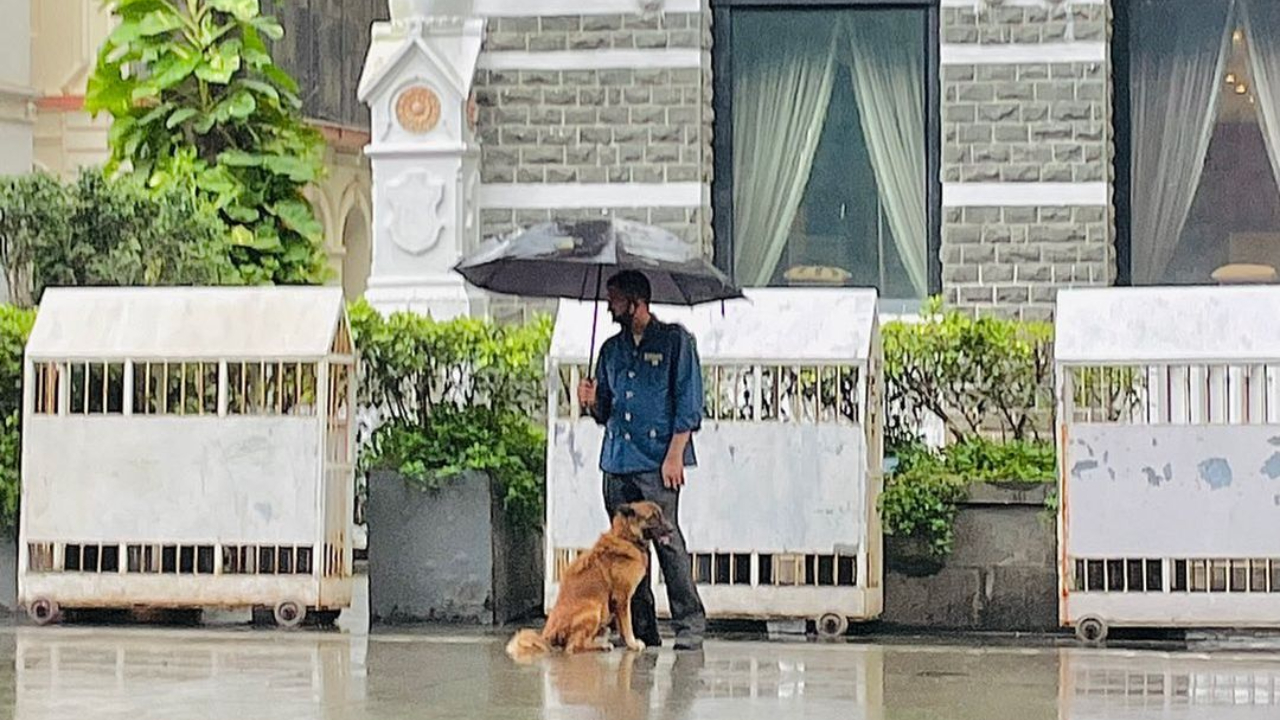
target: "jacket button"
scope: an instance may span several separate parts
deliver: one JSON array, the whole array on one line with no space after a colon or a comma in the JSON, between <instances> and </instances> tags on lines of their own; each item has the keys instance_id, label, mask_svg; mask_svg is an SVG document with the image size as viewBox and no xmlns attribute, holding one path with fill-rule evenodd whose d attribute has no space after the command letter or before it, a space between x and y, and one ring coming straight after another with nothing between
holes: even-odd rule
<instances>
[{"instance_id":1,"label":"jacket button","mask_svg":"<svg viewBox=\"0 0 1280 720\"><path fill-rule=\"evenodd\" d=\"M628 372L628 377L632 379L636 378L636 374L633 370Z\"/></svg>"},{"instance_id":2,"label":"jacket button","mask_svg":"<svg viewBox=\"0 0 1280 720\"><path fill-rule=\"evenodd\" d=\"M632 391L626 391L625 395L626 399L630 399L634 398L634 392Z\"/></svg>"},{"instance_id":3,"label":"jacket button","mask_svg":"<svg viewBox=\"0 0 1280 720\"><path fill-rule=\"evenodd\" d=\"M632 440L631 439L631 437L630 433L625 433L624 435L624 439L628 441Z\"/></svg>"},{"instance_id":4,"label":"jacket button","mask_svg":"<svg viewBox=\"0 0 1280 720\"><path fill-rule=\"evenodd\" d=\"M632 420L632 416L629 412L624 414L624 417L625 421L629 422Z\"/></svg>"},{"instance_id":5,"label":"jacket button","mask_svg":"<svg viewBox=\"0 0 1280 720\"><path fill-rule=\"evenodd\" d=\"M649 437L652 439L656 438L657 435L656 430L651 429L649 432Z\"/></svg>"}]
</instances>

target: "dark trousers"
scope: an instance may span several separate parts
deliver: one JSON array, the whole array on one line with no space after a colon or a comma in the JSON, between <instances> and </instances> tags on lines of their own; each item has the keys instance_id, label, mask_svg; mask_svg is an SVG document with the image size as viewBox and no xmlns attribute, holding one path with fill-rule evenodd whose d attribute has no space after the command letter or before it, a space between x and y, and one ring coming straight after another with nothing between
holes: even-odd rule
<instances>
[{"instance_id":1,"label":"dark trousers","mask_svg":"<svg viewBox=\"0 0 1280 720\"><path fill-rule=\"evenodd\" d=\"M706 627L705 611L693 580L690 556L678 520L679 491L666 488L659 471L622 475L605 474L603 492L606 511L611 519L619 505L631 502L650 501L658 505L675 531L667 545L654 544L667 591L672 618L672 625L678 637L702 638ZM658 634L656 614L650 579L652 572L651 567L632 598L632 622L635 636L648 644L656 644Z\"/></svg>"}]
</instances>

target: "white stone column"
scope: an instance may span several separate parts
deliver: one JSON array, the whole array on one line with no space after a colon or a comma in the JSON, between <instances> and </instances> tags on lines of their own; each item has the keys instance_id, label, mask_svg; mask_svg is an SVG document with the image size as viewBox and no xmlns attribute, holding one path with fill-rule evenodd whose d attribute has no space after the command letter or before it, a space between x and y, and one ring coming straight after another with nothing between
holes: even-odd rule
<instances>
[{"instance_id":1,"label":"white stone column","mask_svg":"<svg viewBox=\"0 0 1280 720\"><path fill-rule=\"evenodd\" d=\"M366 299L381 312L406 309L443 319L487 313L485 294L471 288L451 268L479 243L479 220L476 194L479 182L479 149L475 134L475 109L471 91L484 33L485 20L471 16L472 0L389 0L392 21L375 25L360 87L360 99L371 108L371 140L365 151L371 162L373 181L373 259Z\"/></svg>"}]
</instances>

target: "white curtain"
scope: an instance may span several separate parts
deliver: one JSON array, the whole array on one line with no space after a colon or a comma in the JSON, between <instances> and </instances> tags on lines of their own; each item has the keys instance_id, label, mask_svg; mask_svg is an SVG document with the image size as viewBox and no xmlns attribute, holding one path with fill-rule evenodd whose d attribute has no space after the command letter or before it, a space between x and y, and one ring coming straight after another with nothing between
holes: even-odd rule
<instances>
[{"instance_id":1,"label":"white curtain","mask_svg":"<svg viewBox=\"0 0 1280 720\"><path fill-rule=\"evenodd\" d=\"M1238 0L1247 43L1251 78L1257 106L1260 110L1262 128L1275 178L1280 182L1280 94L1280 3L1275 0Z\"/></svg>"},{"instance_id":2,"label":"white curtain","mask_svg":"<svg viewBox=\"0 0 1280 720\"><path fill-rule=\"evenodd\" d=\"M1159 283L1175 250L1197 191L1218 113L1224 71L1230 40L1234 4L1199 0L1174 0L1165 3L1141 2L1134 12L1131 43L1132 163L1133 198L1131 248L1135 284Z\"/></svg>"},{"instance_id":3,"label":"white curtain","mask_svg":"<svg viewBox=\"0 0 1280 720\"><path fill-rule=\"evenodd\" d=\"M765 40L773 51L756 53L745 67L734 67L733 106L733 164L735 260L735 280L745 286L768 286L776 271L806 187L827 114L834 76L835 28L828 28L825 34L812 32L813 24L773 23L774 34Z\"/></svg>"},{"instance_id":4,"label":"white curtain","mask_svg":"<svg viewBox=\"0 0 1280 720\"><path fill-rule=\"evenodd\" d=\"M915 14L898 11L854 11L845 16L846 38L850 51L851 73L863 130L879 191L879 198L897 249L917 296L926 296L928 288L928 250L926 189L927 175L924 104L924 41L919 19Z\"/></svg>"}]
</instances>

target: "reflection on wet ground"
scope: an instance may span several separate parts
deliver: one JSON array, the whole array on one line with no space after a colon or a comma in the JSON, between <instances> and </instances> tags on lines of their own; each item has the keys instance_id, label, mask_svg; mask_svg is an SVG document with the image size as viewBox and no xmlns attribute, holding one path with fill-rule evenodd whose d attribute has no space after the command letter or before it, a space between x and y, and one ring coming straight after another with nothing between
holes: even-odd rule
<instances>
[{"instance_id":1,"label":"reflection on wet ground","mask_svg":"<svg viewBox=\"0 0 1280 720\"><path fill-rule=\"evenodd\" d=\"M491 635L296 633L244 630L47 627L0 630L0 676L0 716L31 720L106 718L184 720L190 718L278 719L451 718L542 718L628 720L635 718L823 719L1074 720L1280 718L1280 655L1271 653L1182 653L1054 648L1026 649L912 645L710 642L700 654L668 651L552 658L528 665L515 665L502 653L503 638Z\"/></svg>"}]
</instances>

